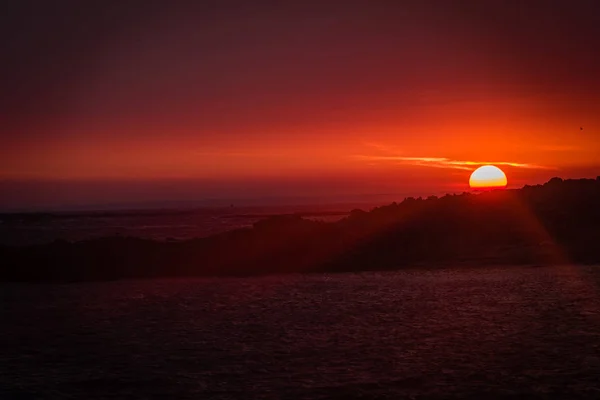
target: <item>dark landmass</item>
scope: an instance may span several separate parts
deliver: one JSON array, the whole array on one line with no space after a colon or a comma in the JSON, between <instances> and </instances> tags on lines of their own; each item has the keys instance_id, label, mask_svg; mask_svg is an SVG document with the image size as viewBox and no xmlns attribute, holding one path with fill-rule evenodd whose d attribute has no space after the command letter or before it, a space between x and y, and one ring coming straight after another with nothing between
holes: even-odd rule
<instances>
[{"instance_id":1,"label":"dark landmass","mask_svg":"<svg viewBox=\"0 0 600 400\"><path fill-rule=\"evenodd\" d=\"M517 190L499 190L477 194L447 195L443 197L407 198L403 202L375 208L369 212L356 209L346 218L333 223L305 219L299 214L274 216L256 223L253 227L199 239L161 242L136 238L112 237L75 242L57 241L50 244L21 247L0 246L0 281L80 281L183 276L244 276L277 273L388 270L421 265L556 264L600 262L600 177L594 179L564 180L555 177L543 185L527 186Z\"/></svg>"}]
</instances>

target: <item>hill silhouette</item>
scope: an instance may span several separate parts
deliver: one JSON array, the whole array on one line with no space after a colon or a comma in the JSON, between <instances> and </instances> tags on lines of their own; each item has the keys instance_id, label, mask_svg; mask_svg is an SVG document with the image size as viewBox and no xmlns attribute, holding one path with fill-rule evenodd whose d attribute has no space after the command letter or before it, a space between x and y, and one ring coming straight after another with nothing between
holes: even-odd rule
<instances>
[{"instance_id":1,"label":"hill silhouette","mask_svg":"<svg viewBox=\"0 0 600 400\"><path fill-rule=\"evenodd\" d=\"M183 276L243 276L276 273L387 270L413 266L462 265L600 263L600 177L593 179L564 180L556 177L542 185L526 186L520 189L424 198L406 198L403 202L375 208L368 212L356 209L347 218L331 223L305 219L298 215L278 215L256 222L252 228L236 230L205 238L163 242L127 237L111 237L74 242L58 241L49 244L20 247L0 246L0 281L80 281Z\"/></svg>"}]
</instances>

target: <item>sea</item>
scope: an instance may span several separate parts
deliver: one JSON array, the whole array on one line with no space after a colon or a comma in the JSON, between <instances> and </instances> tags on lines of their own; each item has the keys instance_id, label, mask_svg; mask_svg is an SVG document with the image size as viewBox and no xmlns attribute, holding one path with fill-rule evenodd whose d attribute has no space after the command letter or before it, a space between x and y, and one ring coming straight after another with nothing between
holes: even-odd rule
<instances>
[{"instance_id":1,"label":"sea","mask_svg":"<svg viewBox=\"0 0 600 400\"><path fill-rule=\"evenodd\" d=\"M293 214L309 219L333 222L346 217L353 208L369 209L373 207L368 203L345 203L337 204L266 206L184 208L97 210L0 214L0 245L21 246L50 243L57 240L77 241L112 236L135 237L160 241L171 240L183 240L213 235L236 229L250 228L256 222L274 215Z\"/></svg>"},{"instance_id":2,"label":"sea","mask_svg":"<svg viewBox=\"0 0 600 400\"><path fill-rule=\"evenodd\" d=\"M474 268L405 269L399 272L339 274L301 274L248 278L135 280L95 283L55 284L0 284L0 399L466 399L600 399L600 268L591 266L481 266Z\"/></svg>"}]
</instances>

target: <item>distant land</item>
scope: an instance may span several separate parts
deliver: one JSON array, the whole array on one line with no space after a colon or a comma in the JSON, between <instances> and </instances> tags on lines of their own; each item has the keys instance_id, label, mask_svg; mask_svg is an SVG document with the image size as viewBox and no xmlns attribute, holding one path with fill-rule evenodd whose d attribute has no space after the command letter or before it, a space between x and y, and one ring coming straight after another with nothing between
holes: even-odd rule
<instances>
[{"instance_id":1,"label":"distant land","mask_svg":"<svg viewBox=\"0 0 600 400\"><path fill-rule=\"evenodd\" d=\"M302 214L274 215L254 223L252 227L196 239L163 242L132 237L108 237L72 242L61 240L42 245L20 246L0 246L0 280L17 282L85 281L164 277L203 276L245 276L286 273L390 270L411 267L419 267L504 264L543 264L600 263L600 177L593 179L568 179L554 178L542 185L526 186L520 189L490 191L485 193L407 198L400 203L394 203L367 211L356 209L350 211L348 216L336 222L325 222L307 218Z\"/></svg>"}]
</instances>

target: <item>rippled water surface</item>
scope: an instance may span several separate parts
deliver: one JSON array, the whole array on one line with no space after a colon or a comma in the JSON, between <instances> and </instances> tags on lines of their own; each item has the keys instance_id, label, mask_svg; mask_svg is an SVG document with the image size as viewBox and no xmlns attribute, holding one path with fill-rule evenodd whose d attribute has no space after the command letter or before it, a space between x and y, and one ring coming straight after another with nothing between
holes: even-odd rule
<instances>
[{"instance_id":1,"label":"rippled water surface","mask_svg":"<svg viewBox=\"0 0 600 400\"><path fill-rule=\"evenodd\" d=\"M297 275L241 279L162 280L60 285L0 285L0 399L103 398L285 399L454 398L468 397L487 398L600 398L600 269L589 267L499 267L337 275Z\"/></svg>"},{"instance_id":2,"label":"rippled water surface","mask_svg":"<svg viewBox=\"0 0 600 400\"><path fill-rule=\"evenodd\" d=\"M182 240L213 235L236 229L252 227L254 223L271 215L295 213L302 213L305 219L316 219L328 222L336 221L346 216L341 210L352 209L351 205L322 205L320 206L289 206L208 208L192 210L180 209L123 211L103 212L61 213L37 216L33 214L26 217L13 216L9 221L10 214L4 215L0 212L0 245L17 246L50 243L56 240L78 241L109 236L125 236L163 241L167 239Z\"/></svg>"}]
</instances>

